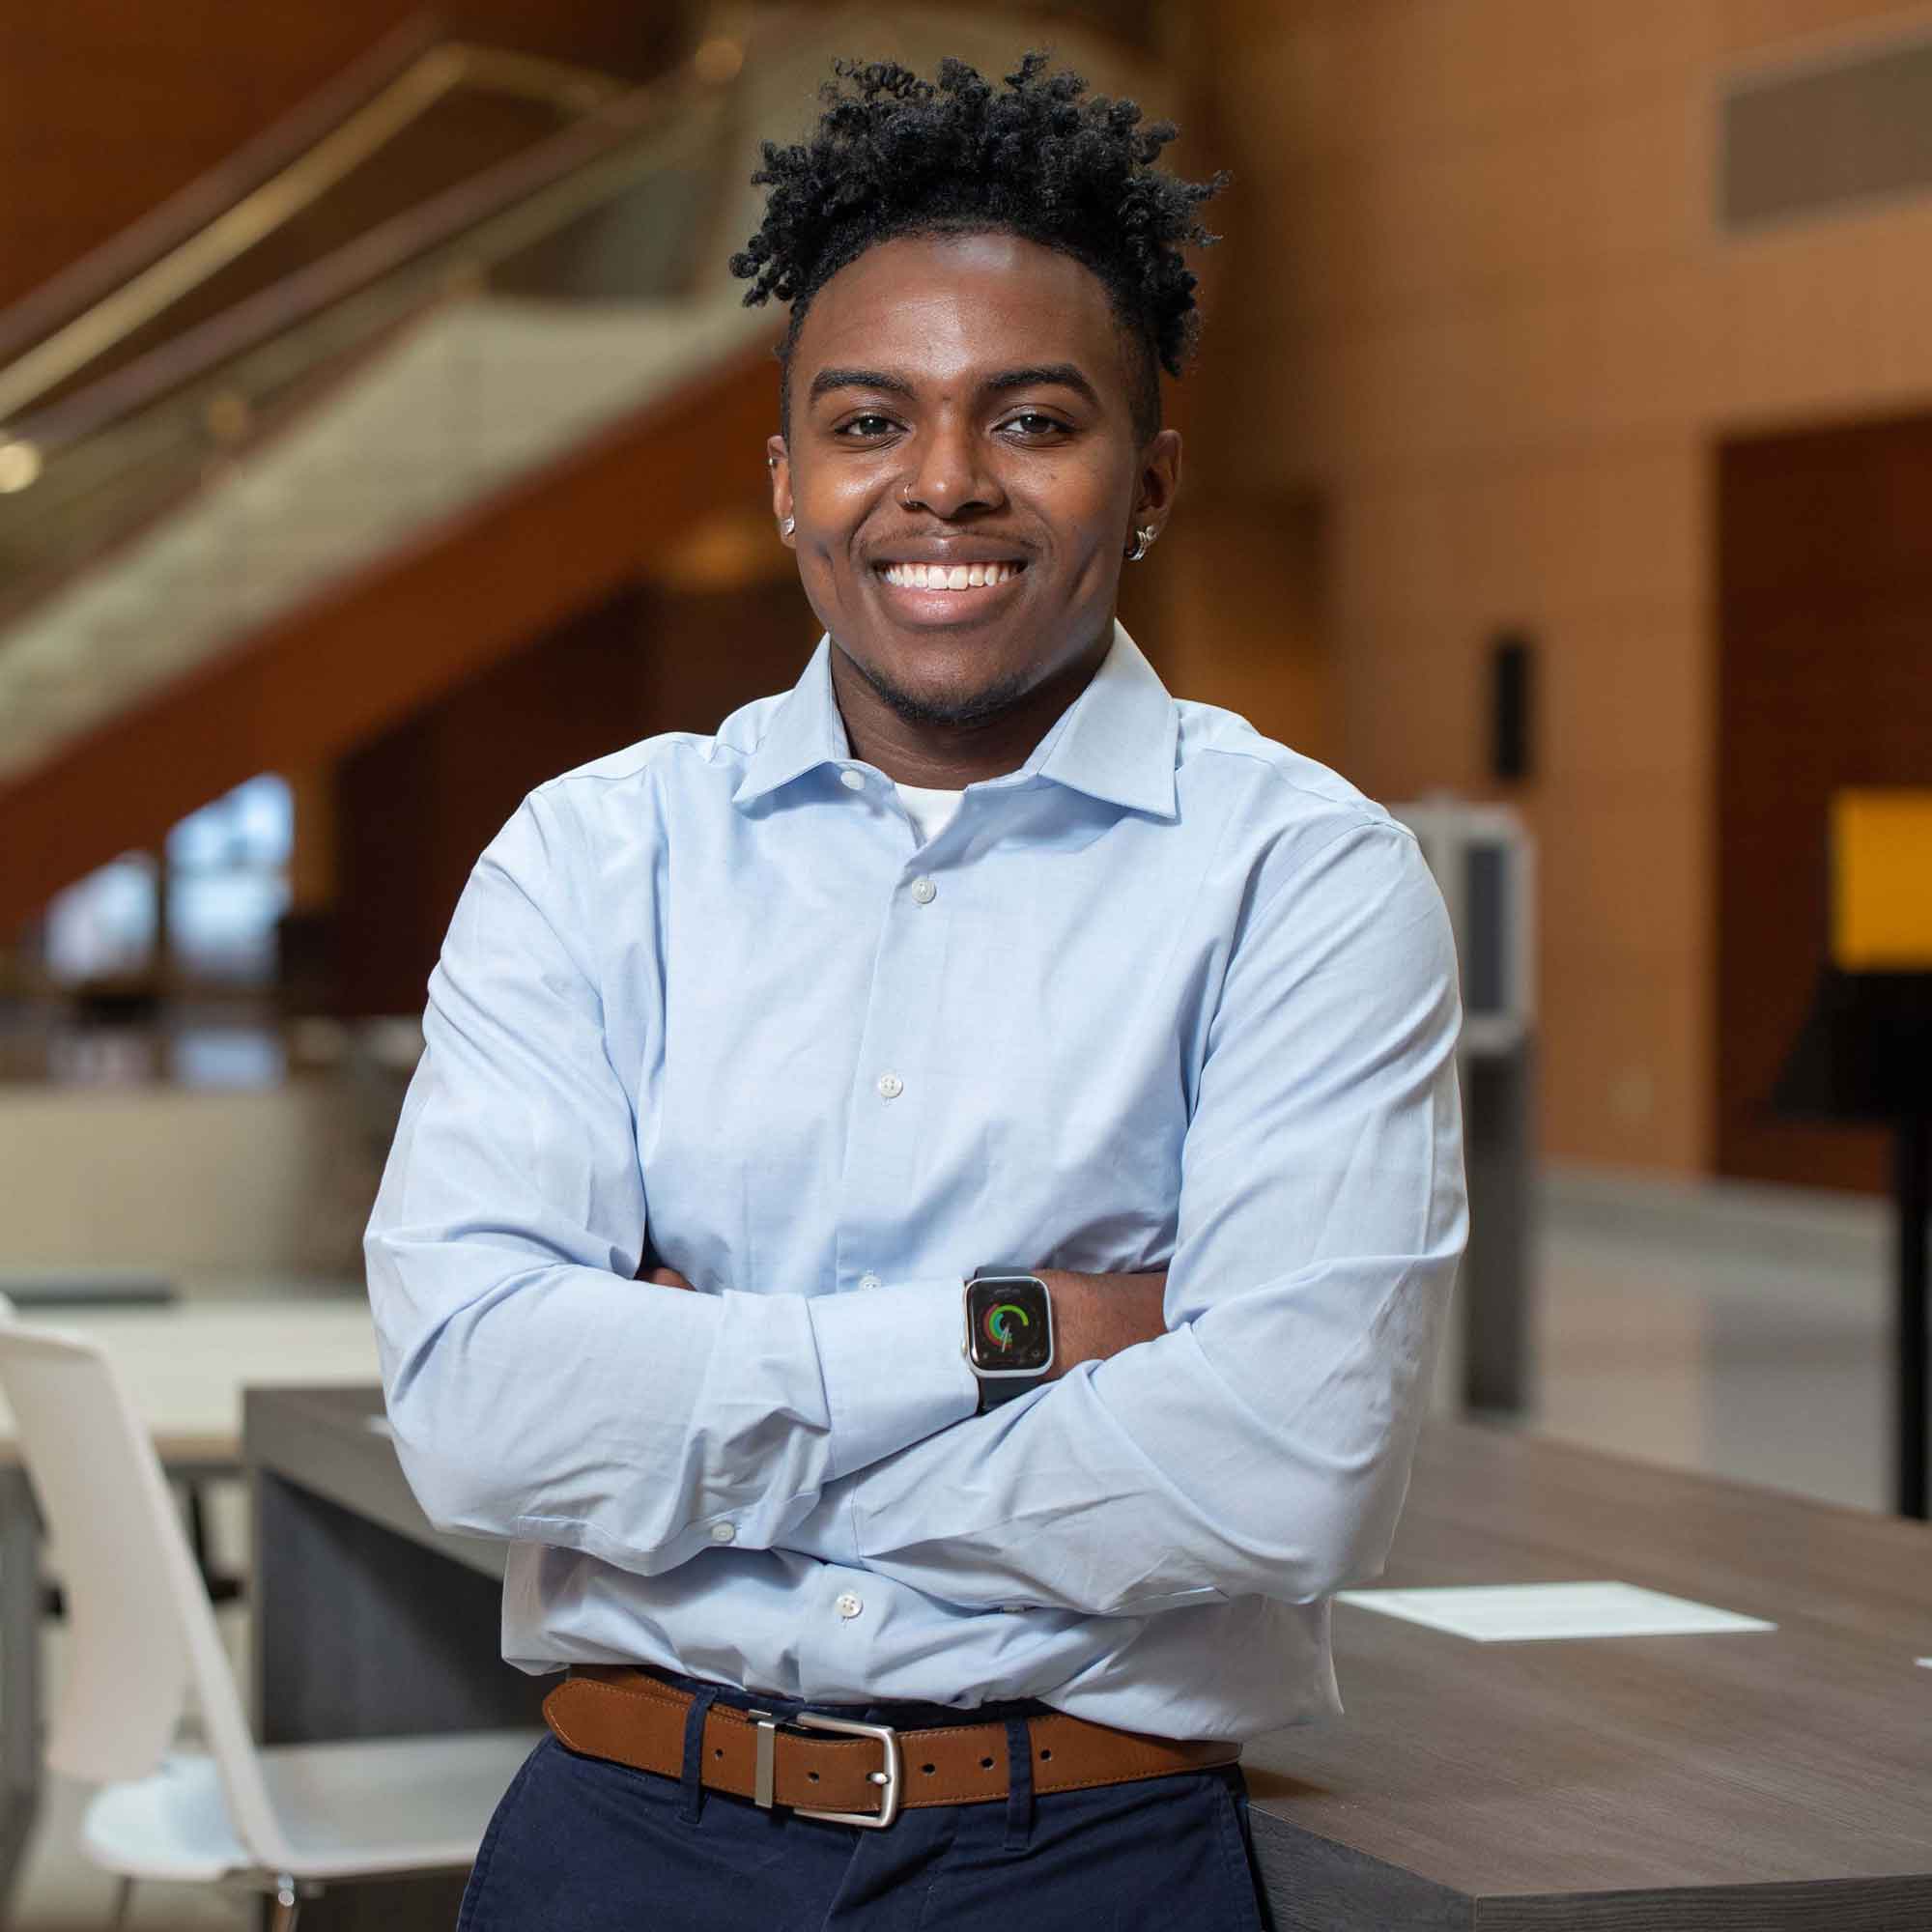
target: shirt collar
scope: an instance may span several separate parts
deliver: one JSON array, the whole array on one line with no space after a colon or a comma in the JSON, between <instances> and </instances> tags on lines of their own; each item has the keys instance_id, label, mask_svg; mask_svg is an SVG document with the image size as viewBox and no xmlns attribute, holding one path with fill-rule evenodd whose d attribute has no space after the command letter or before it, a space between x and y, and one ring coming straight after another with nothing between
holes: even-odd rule
<instances>
[{"instance_id":1,"label":"shirt collar","mask_svg":"<svg viewBox=\"0 0 1932 1932\"><path fill-rule=\"evenodd\" d=\"M1111 647L1090 683L1048 729L1019 771L992 783L1017 784L1037 775L1102 800L1170 819L1177 816L1175 773L1179 727L1178 709L1155 670L1118 621ZM852 753L831 681L829 634L823 637L798 682L776 708L732 795L734 805L745 806L826 762L850 762Z\"/></svg>"}]
</instances>

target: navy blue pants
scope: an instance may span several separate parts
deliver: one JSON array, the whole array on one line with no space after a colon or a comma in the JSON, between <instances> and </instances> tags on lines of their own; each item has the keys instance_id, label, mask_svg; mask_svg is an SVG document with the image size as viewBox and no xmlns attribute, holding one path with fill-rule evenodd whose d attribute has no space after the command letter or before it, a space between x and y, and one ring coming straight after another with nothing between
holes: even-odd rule
<instances>
[{"instance_id":1,"label":"navy blue pants","mask_svg":"<svg viewBox=\"0 0 1932 1932\"><path fill-rule=\"evenodd\" d=\"M575 1752L547 1736L523 1764L489 1824L465 1895L456 1932L1265 1932L1267 1922L1254 1873L1246 1787L1238 1765L1037 1797L1023 1787L1002 1802L906 1809L883 1832L827 1823L701 1788L691 1749L683 1781ZM904 1728L1045 1715L1049 1707L1031 1700L960 1709L913 1703L810 1708ZM799 1705L659 1672L683 1688L786 1716Z\"/></svg>"}]
</instances>

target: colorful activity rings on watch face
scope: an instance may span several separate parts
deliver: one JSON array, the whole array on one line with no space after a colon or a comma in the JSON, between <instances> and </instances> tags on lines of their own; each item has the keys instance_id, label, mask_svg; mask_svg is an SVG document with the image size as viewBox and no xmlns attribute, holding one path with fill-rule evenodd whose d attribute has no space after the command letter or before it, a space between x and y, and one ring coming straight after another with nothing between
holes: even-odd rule
<instances>
[{"instance_id":1,"label":"colorful activity rings on watch face","mask_svg":"<svg viewBox=\"0 0 1932 1932\"><path fill-rule=\"evenodd\" d=\"M1013 1346L1016 1338L1012 1325L1015 1321L1031 1328L1033 1319L1015 1302L1001 1302L986 1311L982 1319L982 1326L988 1342L1004 1353Z\"/></svg>"},{"instance_id":2,"label":"colorful activity rings on watch face","mask_svg":"<svg viewBox=\"0 0 1932 1932\"><path fill-rule=\"evenodd\" d=\"M1049 1312L1045 1293L1037 1280L998 1277L970 1286L970 1328L974 1365L992 1372L1037 1373L1046 1368L1051 1358Z\"/></svg>"}]
</instances>

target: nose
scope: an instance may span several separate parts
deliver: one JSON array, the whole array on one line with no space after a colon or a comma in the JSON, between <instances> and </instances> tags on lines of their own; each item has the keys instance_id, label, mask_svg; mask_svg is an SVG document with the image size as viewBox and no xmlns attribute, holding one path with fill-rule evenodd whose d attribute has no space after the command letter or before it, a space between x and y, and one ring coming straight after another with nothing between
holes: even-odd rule
<instances>
[{"instance_id":1,"label":"nose","mask_svg":"<svg viewBox=\"0 0 1932 1932\"><path fill-rule=\"evenodd\" d=\"M911 461L898 488L903 508L925 510L937 518L952 520L969 512L1003 508L1006 496L983 441L964 422L940 420L924 425L909 445Z\"/></svg>"}]
</instances>

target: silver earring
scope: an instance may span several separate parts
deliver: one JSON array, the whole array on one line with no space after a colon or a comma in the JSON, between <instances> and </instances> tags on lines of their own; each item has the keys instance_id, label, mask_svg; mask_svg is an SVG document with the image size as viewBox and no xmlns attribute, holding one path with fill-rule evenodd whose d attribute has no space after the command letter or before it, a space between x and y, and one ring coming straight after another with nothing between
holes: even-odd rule
<instances>
[{"instance_id":1,"label":"silver earring","mask_svg":"<svg viewBox=\"0 0 1932 1932\"><path fill-rule=\"evenodd\" d=\"M789 538L793 532L795 522L794 517L787 516L781 522L780 530L781 537Z\"/></svg>"},{"instance_id":2,"label":"silver earring","mask_svg":"<svg viewBox=\"0 0 1932 1932\"><path fill-rule=\"evenodd\" d=\"M1124 550L1125 559L1131 561L1141 560L1147 554L1158 533L1156 526L1143 526L1136 529L1133 544Z\"/></svg>"}]
</instances>

